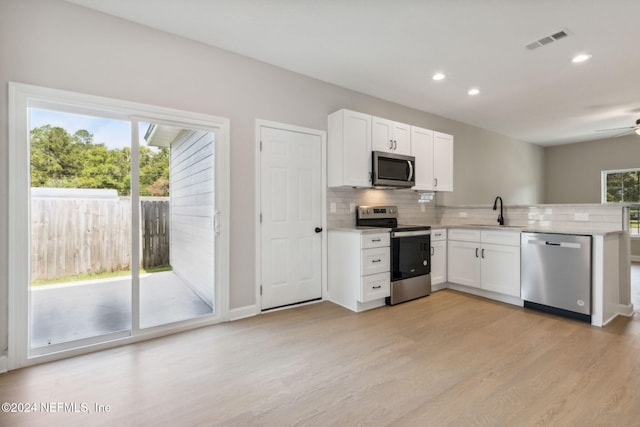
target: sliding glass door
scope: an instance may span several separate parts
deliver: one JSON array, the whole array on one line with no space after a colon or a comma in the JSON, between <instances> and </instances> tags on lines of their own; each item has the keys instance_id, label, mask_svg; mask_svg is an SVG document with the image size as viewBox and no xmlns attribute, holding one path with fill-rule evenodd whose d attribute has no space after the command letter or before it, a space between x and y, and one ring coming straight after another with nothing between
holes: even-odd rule
<instances>
[{"instance_id":1,"label":"sliding glass door","mask_svg":"<svg viewBox=\"0 0 640 427\"><path fill-rule=\"evenodd\" d=\"M131 166L131 124L125 121L45 109L32 108L30 112L30 256L30 354L42 354L99 341L130 335L132 311L131 304L132 287L131 267L132 229Z\"/></svg>"},{"instance_id":2,"label":"sliding glass door","mask_svg":"<svg viewBox=\"0 0 640 427\"><path fill-rule=\"evenodd\" d=\"M221 215L228 215L228 124L226 120L123 102L22 85L11 84L11 139L16 144L11 154L11 185L10 236L10 369L30 364L36 359L58 358L64 352L166 331L180 321L181 329L221 320L220 282L227 283L228 267L228 231L221 226Z\"/></svg>"},{"instance_id":3,"label":"sliding glass door","mask_svg":"<svg viewBox=\"0 0 640 427\"><path fill-rule=\"evenodd\" d=\"M214 263L210 262L215 258L215 191L214 133L196 129L141 122L139 130L140 140L139 183L141 230L141 266L144 272L140 276L140 327L144 328L214 314ZM158 171L158 165L154 165L153 158L162 156L162 171Z\"/></svg>"}]
</instances>

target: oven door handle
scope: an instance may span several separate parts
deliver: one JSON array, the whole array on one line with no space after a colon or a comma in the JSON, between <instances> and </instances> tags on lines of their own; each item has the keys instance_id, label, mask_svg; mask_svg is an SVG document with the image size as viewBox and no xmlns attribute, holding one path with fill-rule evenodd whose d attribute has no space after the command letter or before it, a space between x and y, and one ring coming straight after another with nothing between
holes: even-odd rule
<instances>
[{"instance_id":1,"label":"oven door handle","mask_svg":"<svg viewBox=\"0 0 640 427\"><path fill-rule=\"evenodd\" d=\"M414 231L401 231L391 232L391 238L411 237L416 236L421 236L430 235L432 231L428 230L418 230Z\"/></svg>"}]
</instances>

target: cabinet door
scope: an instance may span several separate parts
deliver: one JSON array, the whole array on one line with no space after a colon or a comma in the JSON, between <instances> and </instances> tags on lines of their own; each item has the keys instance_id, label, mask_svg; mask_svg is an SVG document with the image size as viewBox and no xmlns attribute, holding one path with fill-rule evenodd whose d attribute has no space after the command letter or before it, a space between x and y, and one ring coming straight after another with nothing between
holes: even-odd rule
<instances>
[{"instance_id":1,"label":"cabinet door","mask_svg":"<svg viewBox=\"0 0 640 427\"><path fill-rule=\"evenodd\" d=\"M372 150L392 153L394 152L393 131L395 122L385 119L377 117L372 117Z\"/></svg>"},{"instance_id":2,"label":"cabinet door","mask_svg":"<svg viewBox=\"0 0 640 427\"><path fill-rule=\"evenodd\" d=\"M339 187L343 186L354 187L371 187L371 116L348 110L341 110L329 115L328 126L328 174L327 178L329 187Z\"/></svg>"},{"instance_id":3,"label":"cabinet door","mask_svg":"<svg viewBox=\"0 0 640 427\"><path fill-rule=\"evenodd\" d=\"M394 142L394 150L393 150L396 154L407 155L411 155L411 137L410 126L403 123L395 122L394 121L392 138Z\"/></svg>"},{"instance_id":4,"label":"cabinet door","mask_svg":"<svg viewBox=\"0 0 640 427\"><path fill-rule=\"evenodd\" d=\"M503 294L520 297L520 247L487 244L483 244L481 250L482 267L481 272L482 277L481 281L483 289Z\"/></svg>"},{"instance_id":5,"label":"cabinet door","mask_svg":"<svg viewBox=\"0 0 640 427\"><path fill-rule=\"evenodd\" d=\"M443 283L447 281L447 246L446 241L432 241L431 244L432 248L431 257L431 279L433 285Z\"/></svg>"},{"instance_id":6,"label":"cabinet door","mask_svg":"<svg viewBox=\"0 0 640 427\"><path fill-rule=\"evenodd\" d=\"M437 132L434 132L434 148L433 152L434 162L434 173L435 191L453 191L453 136Z\"/></svg>"},{"instance_id":7,"label":"cabinet door","mask_svg":"<svg viewBox=\"0 0 640 427\"><path fill-rule=\"evenodd\" d=\"M422 190L433 191L434 178L433 163L433 131L411 126L411 155L415 157L415 177L416 183L413 190Z\"/></svg>"},{"instance_id":8,"label":"cabinet door","mask_svg":"<svg viewBox=\"0 0 640 427\"><path fill-rule=\"evenodd\" d=\"M448 266L447 271L448 281L459 284L480 288L480 276L481 272L480 255L480 245L476 242L448 241L448 253L447 260Z\"/></svg>"}]
</instances>

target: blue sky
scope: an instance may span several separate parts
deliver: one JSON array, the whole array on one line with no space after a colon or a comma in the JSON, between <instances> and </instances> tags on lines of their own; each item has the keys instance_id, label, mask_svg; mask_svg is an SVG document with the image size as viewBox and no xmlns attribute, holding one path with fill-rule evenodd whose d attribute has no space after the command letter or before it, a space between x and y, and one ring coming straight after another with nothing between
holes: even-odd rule
<instances>
[{"instance_id":1,"label":"blue sky","mask_svg":"<svg viewBox=\"0 0 640 427\"><path fill-rule=\"evenodd\" d=\"M55 111L32 108L30 110L30 125L31 129L49 124L56 127L62 127L72 134L79 130L83 129L93 134L95 143L103 143L110 148L122 148L130 145L131 131L129 122L92 116L88 116ZM146 124L141 124L141 127L146 130Z\"/></svg>"}]
</instances>

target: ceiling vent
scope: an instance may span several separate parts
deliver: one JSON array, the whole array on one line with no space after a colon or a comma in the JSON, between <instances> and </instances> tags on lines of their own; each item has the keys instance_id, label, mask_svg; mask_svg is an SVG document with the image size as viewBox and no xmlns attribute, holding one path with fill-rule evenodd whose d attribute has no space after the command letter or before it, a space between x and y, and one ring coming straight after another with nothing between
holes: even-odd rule
<instances>
[{"instance_id":1,"label":"ceiling vent","mask_svg":"<svg viewBox=\"0 0 640 427\"><path fill-rule=\"evenodd\" d=\"M570 34L565 30L561 30L552 34L541 38L533 42L526 45L526 49L531 50L538 48L551 43L558 40L566 37Z\"/></svg>"}]
</instances>

